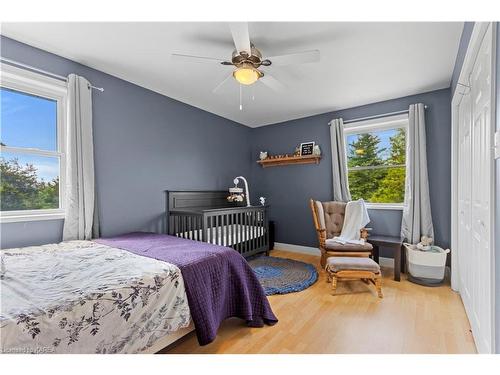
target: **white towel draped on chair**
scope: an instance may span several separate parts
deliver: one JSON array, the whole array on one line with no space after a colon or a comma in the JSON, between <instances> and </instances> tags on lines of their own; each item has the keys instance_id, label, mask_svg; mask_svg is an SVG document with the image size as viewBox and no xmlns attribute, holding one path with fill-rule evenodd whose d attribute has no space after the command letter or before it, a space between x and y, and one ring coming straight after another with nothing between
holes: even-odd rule
<instances>
[{"instance_id":1,"label":"white towel draped on chair","mask_svg":"<svg viewBox=\"0 0 500 375\"><path fill-rule=\"evenodd\" d=\"M342 230L340 235L331 239L326 240L326 243L331 242L335 242L343 244L349 243L358 244L363 244L366 242L361 238L360 233L361 229L365 227L370 221L367 209L364 200L360 199L359 200L347 202Z\"/></svg>"}]
</instances>

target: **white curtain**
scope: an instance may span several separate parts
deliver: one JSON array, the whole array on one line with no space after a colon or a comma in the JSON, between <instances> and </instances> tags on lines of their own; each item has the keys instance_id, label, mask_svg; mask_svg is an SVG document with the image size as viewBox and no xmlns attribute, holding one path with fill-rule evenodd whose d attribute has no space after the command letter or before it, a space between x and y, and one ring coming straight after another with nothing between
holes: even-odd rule
<instances>
[{"instance_id":1,"label":"white curtain","mask_svg":"<svg viewBox=\"0 0 500 375\"><path fill-rule=\"evenodd\" d=\"M434 233L432 220L427 167L426 148L425 113L424 105L420 103L409 106L409 126L407 140L406 179L405 180L405 198L402 221L401 235L407 241L414 244L419 242L422 235L425 235L434 238Z\"/></svg>"},{"instance_id":2,"label":"white curtain","mask_svg":"<svg viewBox=\"0 0 500 375\"><path fill-rule=\"evenodd\" d=\"M335 119L330 122L331 149L332 155L332 164L333 186L333 197L334 201L346 202L351 200L348 184L347 167L345 145L344 137L343 120L341 119Z\"/></svg>"},{"instance_id":3,"label":"white curtain","mask_svg":"<svg viewBox=\"0 0 500 375\"><path fill-rule=\"evenodd\" d=\"M66 185L66 217L63 230L63 240L88 240L98 235L98 225L95 192L93 141L92 128L92 101L90 83L84 78L71 73L68 78L67 126Z\"/></svg>"}]
</instances>

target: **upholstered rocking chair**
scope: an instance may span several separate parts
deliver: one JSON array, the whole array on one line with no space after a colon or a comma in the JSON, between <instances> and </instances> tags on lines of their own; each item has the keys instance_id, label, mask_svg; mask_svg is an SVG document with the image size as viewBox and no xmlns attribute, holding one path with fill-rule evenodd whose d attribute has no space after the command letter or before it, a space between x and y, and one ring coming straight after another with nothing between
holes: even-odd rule
<instances>
[{"instance_id":1,"label":"upholstered rocking chair","mask_svg":"<svg viewBox=\"0 0 500 375\"><path fill-rule=\"evenodd\" d=\"M327 258L331 256L351 257L371 257L373 250L373 246L367 242L363 244L356 244L326 243L326 240L340 235L343 226L346 204L345 202L334 202L336 201L325 202L315 201L311 199L310 204L312 212L314 224L317 233L319 244L319 248L321 252L321 267L325 267ZM368 232L364 227L361 231L361 238L366 239L368 236Z\"/></svg>"}]
</instances>

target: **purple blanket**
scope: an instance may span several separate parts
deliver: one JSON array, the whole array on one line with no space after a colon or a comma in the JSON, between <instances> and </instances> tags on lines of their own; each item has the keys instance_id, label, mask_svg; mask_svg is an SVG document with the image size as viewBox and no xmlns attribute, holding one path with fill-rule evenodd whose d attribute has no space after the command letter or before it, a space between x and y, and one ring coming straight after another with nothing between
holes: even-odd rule
<instances>
[{"instance_id":1,"label":"purple blanket","mask_svg":"<svg viewBox=\"0 0 500 375\"><path fill-rule=\"evenodd\" d=\"M126 250L135 254L171 263L179 267L183 277L192 318L200 345L206 345L214 340L218 329L223 320L230 317L238 317L246 320L248 325L255 327L261 327L265 324L272 325L276 323L277 319L273 313L263 289L253 271L244 258L233 249L201 242L189 240L167 235L140 232L127 234L115 237L99 239L95 241L111 247Z\"/></svg>"}]
</instances>

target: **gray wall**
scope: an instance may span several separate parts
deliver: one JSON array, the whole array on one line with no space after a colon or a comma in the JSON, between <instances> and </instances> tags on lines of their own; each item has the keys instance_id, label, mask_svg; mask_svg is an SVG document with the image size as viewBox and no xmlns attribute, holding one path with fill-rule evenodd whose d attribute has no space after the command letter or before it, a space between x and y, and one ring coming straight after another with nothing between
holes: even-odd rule
<instances>
[{"instance_id":1,"label":"gray wall","mask_svg":"<svg viewBox=\"0 0 500 375\"><path fill-rule=\"evenodd\" d=\"M444 89L419 95L411 96L314 116L258 128L252 132L252 153L256 161L260 150L267 151L273 154L291 153L298 144L305 141L314 141L321 146L323 157L319 165L297 165L275 168L262 168L254 162L252 166L252 180L253 195L267 197L270 205L270 218L276 222L276 241L307 246L318 246L307 199L312 198L323 201L332 199L332 188L331 153L328 124L331 119L341 117L345 120L409 109L410 104L421 102L429 106L426 112L426 123L429 177L432 212L435 230L436 243L444 247L449 247L450 231L450 162L451 144L450 89ZM370 210L371 226L376 233L390 235L399 235L401 220L401 210Z\"/></svg>"},{"instance_id":2,"label":"gray wall","mask_svg":"<svg viewBox=\"0 0 500 375\"><path fill-rule=\"evenodd\" d=\"M2 36L1 41L1 55L60 75L74 73L84 76L94 84L105 88L104 93L94 92L93 105L96 180L102 235L107 236L137 230L159 230L165 204L164 189L224 189L231 185L234 177L241 174L250 175L250 147L248 141L251 129L226 119L174 100L112 76ZM1 244L3 248L61 241L62 220L1 224Z\"/></svg>"}]
</instances>

